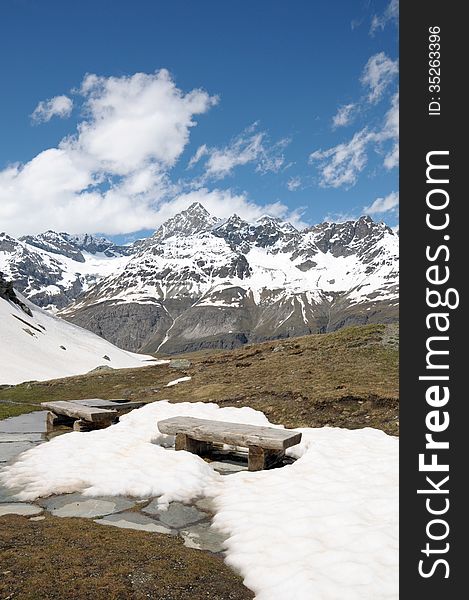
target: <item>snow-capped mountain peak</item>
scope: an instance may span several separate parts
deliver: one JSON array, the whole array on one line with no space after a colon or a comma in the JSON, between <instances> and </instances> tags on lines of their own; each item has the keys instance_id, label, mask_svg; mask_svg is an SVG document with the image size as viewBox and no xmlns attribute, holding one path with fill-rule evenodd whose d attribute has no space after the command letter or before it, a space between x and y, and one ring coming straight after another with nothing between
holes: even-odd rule
<instances>
[{"instance_id":1,"label":"snow-capped mountain peak","mask_svg":"<svg viewBox=\"0 0 469 600\"><path fill-rule=\"evenodd\" d=\"M162 224L152 237L152 239L159 242L176 235L183 236L190 236L201 232L208 231L218 222L218 219L212 216L199 202L195 202L186 209L177 214Z\"/></svg>"},{"instance_id":2,"label":"snow-capped mountain peak","mask_svg":"<svg viewBox=\"0 0 469 600\"><path fill-rule=\"evenodd\" d=\"M19 238L21 241L54 254L65 256L79 262L85 262L83 251L93 255L102 254L108 257L124 256L131 253L131 248L124 246L118 246L111 241L103 237L97 237L86 233L73 235L63 232L58 233L54 231L49 230L34 236L30 235Z\"/></svg>"},{"instance_id":3,"label":"snow-capped mountain peak","mask_svg":"<svg viewBox=\"0 0 469 600\"><path fill-rule=\"evenodd\" d=\"M383 223L376 223L368 216L363 216L356 220L339 223L325 222L305 230L311 241L315 243L321 252L330 252L336 257L366 252L380 240L387 236L394 237L392 230Z\"/></svg>"}]
</instances>

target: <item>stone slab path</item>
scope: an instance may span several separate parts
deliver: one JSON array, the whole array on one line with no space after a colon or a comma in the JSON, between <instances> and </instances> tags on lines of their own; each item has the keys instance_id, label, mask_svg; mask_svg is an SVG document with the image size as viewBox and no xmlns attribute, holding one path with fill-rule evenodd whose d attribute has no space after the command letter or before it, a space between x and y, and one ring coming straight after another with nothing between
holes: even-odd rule
<instances>
[{"instance_id":1,"label":"stone slab path","mask_svg":"<svg viewBox=\"0 0 469 600\"><path fill-rule=\"evenodd\" d=\"M0 516L11 514L28 516L31 521L42 520L47 513L58 518L71 517L90 518L97 524L135 530L140 530L182 537L186 546L214 553L221 553L224 548L225 537L211 527L212 518L215 512L213 501L209 498L199 498L191 506L173 501L165 511L158 508L158 498L138 498L107 496L103 497L91 497L76 493L41 498L32 503L18 502L12 496L15 492L0 487ZM0 421L0 467L4 466L15 459L22 452L70 430L66 428L48 434L46 430L46 412L40 411ZM212 467L224 476L247 469L246 460L215 461L211 463Z\"/></svg>"},{"instance_id":2,"label":"stone slab path","mask_svg":"<svg viewBox=\"0 0 469 600\"><path fill-rule=\"evenodd\" d=\"M0 467L13 459L18 455L27 450L32 448L36 445L47 441L46 432L46 411L38 411L0 421Z\"/></svg>"}]
</instances>

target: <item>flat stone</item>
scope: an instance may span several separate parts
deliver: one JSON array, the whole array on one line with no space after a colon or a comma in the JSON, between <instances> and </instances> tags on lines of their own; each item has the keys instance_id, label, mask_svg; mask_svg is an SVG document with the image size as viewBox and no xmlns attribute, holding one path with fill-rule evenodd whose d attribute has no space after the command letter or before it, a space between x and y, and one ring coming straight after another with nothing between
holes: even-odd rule
<instances>
[{"instance_id":1,"label":"flat stone","mask_svg":"<svg viewBox=\"0 0 469 600\"><path fill-rule=\"evenodd\" d=\"M175 360L170 360L169 365L167 365L171 368L178 369L186 369L190 367L192 362L186 359L173 359Z\"/></svg>"},{"instance_id":2,"label":"flat stone","mask_svg":"<svg viewBox=\"0 0 469 600\"><path fill-rule=\"evenodd\" d=\"M40 433L0 433L0 443L7 442L34 442L45 441L44 435Z\"/></svg>"},{"instance_id":3,"label":"flat stone","mask_svg":"<svg viewBox=\"0 0 469 600\"><path fill-rule=\"evenodd\" d=\"M114 497L110 496L95 498L82 495L78 493L74 493L42 499L38 503L55 516L62 517L74 517L95 518L130 509L135 505L135 502L121 497Z\"/></svg>"},{"instance_id":4,"label":"flat stone","mask_svg":"<svg viewBox=\"0 0 469 600\"><path fill-rule=\"evenodd\" d=\"M36 445L31 442L0 442L0 463L10 461L23 452L32 448Z\"/></svg>"},{"instance_id":5,"label":"flat stone","mask_svg":"<svg viewBox=\"0 0 469 600\"><path fill-rule=\"evenodd\" d=\"M140 513L127 512L111 515L110 515L98 520L93 521L99 524L113 526L120 528L146 531L167 534L173 534L171 529Z\"/></svg>"},{"instance_id":6,"label":"flat stone","mask_svg":"<svg viewBox=\"0 0 469 600\"><path fill-rule=\"evenodd\" d=\"M172 502L167 510L161 510L158 506L158 502L156 498L147 506L142 509L143 512L154 515L164 524L170 527L176 528L180 528L207 518L207 515L196 508L192 506L188 506L178 502Z\"/></svg>"},{"instance_id":7,"label":"flat stone","mask_svg":"<svg viewBox=\"0 0 469 600\"><path fill-rule=\"evenodd\" d=\"M208 463L212 468L221 474L229 474L248 470L248 466L245 464L221 461L215 461Z\"/></svg>"},{"instance_id":8,"label":"flat stone","mask_svg":"<svg viewBox=\"0 0 469 600\"><path fill-rule=\"evenodd\" d=\"M220 552L224 550L224 544L227 538L224 535L210 527L210 523L203 523L201 524L192 526L180 531L180 534L184 540L184 544L188 547L203 550L207 550L214 553Z\"/></svg>"},{"instance_id":9,"label":"flat stone","mask_svg":"<svg viewBox=\"0 0 469 600\"><path fill-rule=\"evenodd\" d=\"M195 503L197 507L198 508L203 511L205 511L213 514L216 512L215 505L215 504L212 498L204 498L199 500Z\"/></svg>"},{"instance_id":10,"label":"flat stone","mask_svg":"<svg viewBox=\"0 0 469 600\"><path fill-rule=\"evenodd\" d=\"M4 419L0 421L0 432L15 433L45 433L47 429L46 421L47 411L35 411L30 413Z\"/></svg>"},{"instance_id":11,"label":"flat stone","mask_svg":"<svg viewBox=\"0 0 469 600\"><path fill-rule=\"evenodd\" d=\"M40 521L45 520L45 516L34 516L36 517L32 517L28 520L33 521Z\"/></svg>"},{"instance_id":12,"label":"flat stone","mask_svg":"<svg viewBox=\"0 0 469 600\"><path fill-rule=\"evenodd\" d=\"M32 504L24 503L5 503L0 505L0 516L11 514L16 515L22 515L26 516L39 514L42 512L42 508L39 507Z\"/></svg>"}]
</instances>

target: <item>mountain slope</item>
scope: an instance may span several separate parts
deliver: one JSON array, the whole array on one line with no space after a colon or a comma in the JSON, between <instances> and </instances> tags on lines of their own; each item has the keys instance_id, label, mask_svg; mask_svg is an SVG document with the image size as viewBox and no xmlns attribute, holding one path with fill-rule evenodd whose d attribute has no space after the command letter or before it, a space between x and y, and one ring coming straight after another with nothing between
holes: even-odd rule
<instances>
[{"instance_id":1,"label":"mountain slope","mask_svg":"<svg viewBox=\"0 0 469 600\"><path fill-rule=\"evenodd\" d=\"M115 368L135 367L148 365L149 356L133 354L120 349L94 334L40 309L14 292L11 285L0 274L0 315L1 331L0 356L0 385L17 383L30 380L43 380L85 373L98 366L105 365Z\"/></svg>"},{"instance_id":2,"label":"mountain slope","mask_svg":"<svg viewBox=\"0 0 469 600\"><path fill-rule=\"evenodd\" d=\"M117 246L108 240L87 235L76 236L49 231L35 236L25 236L18 240L4 233L0 233L0 271L4 272L7 278L14 281L15 288L38 306L55 310L65 307L104 277L117 272L125 265L133 248Z\"/></svg>"},{"instance_id":3,"label":"mountain slope","mask_svg":"<svg viewBox=\"0 0 469 600\"><path fill-rule=\"evenodd\" d=\"M142 351L185 352L209 347L232 348L248 342L330 331L348 324L395 321L398 315L398 236L382 223L375 223L368 217L340 224L326 223L300 231L288 223L266 216L253 223L248 223L235 215L224 222L217 221L200 204L196 203L162 225L153 236L138 245L134 254L120 271L103 279L62 313L68 319L95 332L123 348Z\"/></svg>"}]
</instances>

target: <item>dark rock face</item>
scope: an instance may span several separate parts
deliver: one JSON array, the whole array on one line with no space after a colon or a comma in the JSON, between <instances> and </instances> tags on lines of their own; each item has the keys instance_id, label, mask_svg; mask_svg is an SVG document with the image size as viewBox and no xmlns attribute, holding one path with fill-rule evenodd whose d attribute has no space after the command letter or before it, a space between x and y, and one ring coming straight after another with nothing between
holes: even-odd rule
<instances>
[{"instance_id":1,"label":"dark rock face","mask_svg":"<svg viewBox=\"0 0 469 600\"><path fill-rule=\"evenodd\" d=\"M284 242L297 241L300 237L299 232L291 225L287 223L282 223L280 219L269 217L261 217L256 224L250 224L243 220L237 215L233 215L223 224L213 229L213 235L222 238L228 242L232 248L236 248L245 254L254 245L263 248L274 246L280 239Z\"/></svg>"},{"instance_id":2,"label":"dark rock face","mask_svg":"<svg viewBox=\"0 0 469 600\"><path fill-rule=\"evenodd\" d=\"M27 315L32 316L32 313L28 306L18 298L14 290L12 282L5 279L3 274L4 273L0 272L0 298L1 298L19 306Z\"/></svg>"},{"instance_id":3,"label":"dark rock face","mask_svg":"<svg viewBox=\"0 0 469 600\"><path fill-rule=\"evenodd\" d=\"M72 322L99 335L108 340L115 340L115 345L131 351L137 351L151 343L155 348L162 341L165 331L171 326L171 319L162 306L155 304L120 303L104 302L84 309L75 315Z\"/></svg>"}]
</instances>

